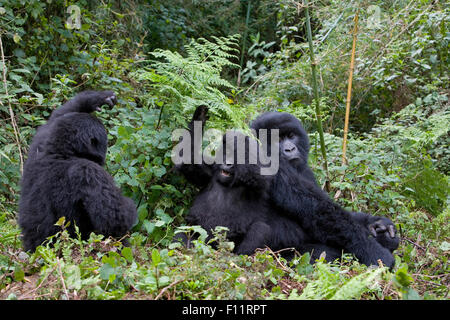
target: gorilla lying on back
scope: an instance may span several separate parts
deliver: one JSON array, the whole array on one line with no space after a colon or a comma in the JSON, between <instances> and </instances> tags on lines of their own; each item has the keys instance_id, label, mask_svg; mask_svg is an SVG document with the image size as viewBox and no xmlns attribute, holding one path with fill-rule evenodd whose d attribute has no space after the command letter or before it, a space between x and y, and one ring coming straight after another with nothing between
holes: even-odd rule
<instances>
[{"instance_id":1,"label":"gorilla lying on back","mask_svg":"<svg viewBox=\"0 0 450 320\"><path fill-rule=\"evenodd\" d=\"M395 262L391 252L398 247L399 239L395 235L395 227L389 219L382 217L377 217L363 213L347 212L331 200L328 195L317 185L313 174L307 163L309 148L309 143L307 135L300 122L293 116L287 113L268 112L255 119L250 126L258 134L260 129L267 129L270 137L270 129L279 129L280 167L272 182L270 189L270 199L280 212L293 219L299 223L307 235L315 241L334 248L340 248L347 252L352 253L363 263L367 265L377 265L377 259L381 259L387 266L392 267ZM266 146L269 151L270 146Z\"/></svg>"},{"instance_id":2,"label":"gorilla lying on back","mask_svg":"<svg viewBox=\"0 0 450 320\"><path fill-rule=\"evenodd\" d=\"M39 129L30 149L30 155L26 162L21 183L21 194L19 205L18 222L22 232L22 239L25 250L33 250L47 238L60 230L55 224L63 216L71 223L68 229L69 233L74 236L74 222L78 227L83 239L87 238L92 231L108 236L122 237L133 225L137 218L136 207L132 200L121 195L120 189L116 186L112 177L103 169L107 148L107 134L103 125L95 116L88 114L104 104L114 105L115 95L110 91L101 92L89 91L80 94L53 113L48 123Z\"/></svg>"}]
</instances>

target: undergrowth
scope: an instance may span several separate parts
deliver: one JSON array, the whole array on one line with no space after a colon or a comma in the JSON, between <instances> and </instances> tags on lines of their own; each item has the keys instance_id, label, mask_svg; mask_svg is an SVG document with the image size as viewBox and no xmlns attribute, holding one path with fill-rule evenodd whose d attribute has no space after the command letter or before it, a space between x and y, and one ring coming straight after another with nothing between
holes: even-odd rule
<instances>
[{"instance_id":1,"label":"undergrowth","mask_svg":"<svg viewBox=\"0 0 450 320\"><path fill-rule=\"evenodd\" d=\"M351 21L354 13L351 4L335 1L314 4L315 43L321 82L321 106L333 198L343 207L390 218L398 228L401 244L395 252L396 266L391 270L365 267L346 254L338 261L319 260L311 266L307 253L288 261L266 248L249 257L231 254L232 244L225 240L224 230L217 230L218 250L213 249L200 238L190 250L171 242L176 232L205 232L199 228L185 225L184 216L198 191L175 172L171 161L172 131L185 126L196 106L206 104L212 109L206 128L226 129L233 127L246 130L250 120L263 110L289 111L301 120L309 134L311 145L309 163L321 185L325 180L319 149L309 81L310 63L302 33L304 19L290 1L262 1L276 16L277 42L253 34L247 55L251 60L242 76L247 87L239 87L235 78L243 39L237 35L209 37L196 36L197 40L185 39L188 28L203 29L205 22L195 22L185 30L181 26L187 19L182 10L168 9L162 1L143 16L138 15L147 2L131 1L118 5L129 14L123 15L109 2L89 11L89 1L79 1L85 25L79 30L68 31L60 24L65 1L44 2L32 0L26 8L19 0L6 0L5 9L0 6L0 35L7 53L4 79L0 91L0 299L395 299L448 299L450 284L449 128L448 65L448 10L439 2L396 1L391 8L382 1L376 1L383 13L378 27L372 28L362 23L358 43L358 66L356 70L346 165L341 164L342 129L350 42L345 21ZM97 113L107 128L109 143L106 167L125 195L133 199L138 208L138 221L129 235L129 248L117 241L94 234L86 241L68 238L64 222L60 222L61 231L31 254L23 251L16 219L20 187L20 150L25 154L36 128L45 122L54 108L84 89L115 90L119 102L115 108ZM19 129L19 144L15 137L9 106L13 110ZM142 30L152 32L150 39L161 39L152 45L142 38ZM361 21L367 21L368 12L364 2L361 6ZM147 22L156 30L144 30ZM221 7L222 12L234 9ZM195 16L202 16L196 7Z\"/></svg>"}]
</instances>

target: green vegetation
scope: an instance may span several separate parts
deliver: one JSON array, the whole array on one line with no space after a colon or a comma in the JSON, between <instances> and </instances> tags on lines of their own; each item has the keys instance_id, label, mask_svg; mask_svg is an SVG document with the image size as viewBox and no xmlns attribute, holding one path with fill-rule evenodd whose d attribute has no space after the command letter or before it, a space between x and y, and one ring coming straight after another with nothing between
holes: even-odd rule
<instances>
[{"instance_id":1,"label":"green vegetation","mask_svg":"<svg viewBox=\"0 0 450 320\"><path fill-rule=\"evenodd\" d=\"M224 230L217 230L218 251L204 243L204 230L185 226L184 217L197 190L175 172L171 161L172 131L185 126L196 106L207 103L211 108L211 117L206 126L222 129L233 127L247 129L248 122L264 110L288 111L301 119L310 136L311 148L309 163L322 185L326 180L317 127L305 11L295 0L252 0L248 11L248 1L132 1L3 0L0 5L1 72L0 99L0 299L448 299L450 284L450 208L449 187L450 141L449 74L450 10L444 1L421 0L357 1L314 1L309 9L320 99L320 105L332 197L344 207L389 217L397 225L401 238L394 270L368 268L346 255L340 262L310 264L308 254L287 261L266 248L249 257L230 254L233 245L225 240ZM115 109L98 112L108 130L109 144L106 168L126 195L134 200L138 208L138 222L131 232L130 247L124 247L115 240L92 234L88 241L68 238L64 221L60 221L61 231L32 254L23 252L15 219L20 191L20 169L35 129L47 119L52 110L77 92L88 88L114 90L119 98ZM347 165L341 164L346 92L352 43L353 16L359 8L358 35L347 148ZM171 243L176 231L202 234L191 250ZM66 12L70 4L80 7L80 28L73 28L76 12ZM241 53L244 60L240 70Z\"/></svg>"}]
</instances>

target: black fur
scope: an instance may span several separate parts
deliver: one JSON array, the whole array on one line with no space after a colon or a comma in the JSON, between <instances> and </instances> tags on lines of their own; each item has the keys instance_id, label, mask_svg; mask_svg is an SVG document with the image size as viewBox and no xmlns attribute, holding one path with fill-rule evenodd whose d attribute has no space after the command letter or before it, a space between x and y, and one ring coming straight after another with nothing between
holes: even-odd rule
<instances>
[{"instance_id":1,"label":"black fur","mask_svg":"<svg viewBox=\"0 0 450 320\"><path fill-rule=\"evenodd\" d=\"M54 111L48 122L43 128L39 129L30 149L31 154L26 162L21 183L21 194L19 205L18 223L21 229L24 248L32 251L47 238L60 230L55 224L63 215L70 222L69 233L74 236L74 222L79 228L82 238L86 239L92 231L108 236L122 237L133 225L137 218L136 207L132 200L121 195L120 189L116 186L112 177L103 169L107 148L107 135L103 124L90 113L103 104L111 105L116 101L113 92L82 92L59 109Z\"/></svg>"},{"instance_id":2,"label":"black fur","mask_svg":"<svg viewBox=\"0 0 450 320\"><path fill-rule=\"evenodd\" d=\"M255 119L250 126L258 134L260 129L280 129L280 167L278 173L274 176L270 189L270 199L280 212L298 222L306 234L316 242L354 254L363 263L369 265L377 265L377 259L381 259L387 266L392 267L395 262L391 252L397 248L399 242L392 222L386 218L374 217L364 213L347 212L331 200L327 194L317 185L313 174L307 163L309 148L309 142L306 133L298 119L288 113L268 112Z\"/></svg>"},{"instance_id":3,"label":"black fur","mask_svg":"<svg viewBox=\"0 0 450 320\"><path fill-rule=\"evenodd\" d=\"M28 159L36 159L43 151L43 146L49 134L50 128L53 122L58 118L73 112L82 113L90 113L95 111L99 111L102 105L108 105L111 107L115 104L117 100L113 91L92 91L88 90L79 93L73 98L57 109L53 111L47 123L39 127L33 139L28 152Z\"/></svg>"},{"instance_id":4,"label":"black fur","mask_svg":"<svg viewBox=\"0 0 450 320\"><path fill-rule=\"evenodd\" d=\"M325 250L326 258L331 261L341 256L341 252L337 249L331 248L319 243L314 243L303 231L299 224L287 216L278 213L274 207L269 203L268 193L273 177L261 175L259 165L249 163L249 136L245 137L246 145L246 160L244 164L237 164L236 157L236 139L230 140L224 134L222 150L226 150L227 146L234 144L235 153L230 161L225 152L223 164L182 164L177 167L186 177L190 181L203 187L195 199L186 219L189 224L202 226L208 233L208 239L212 237L211 231L218 226L224 226L228 228L227 238L235 243L234 252L238 254L251 254L258 248L270 247L273 251L288 248L293 248L302 253L308 251L312 253L312 260L316 259ZM193 121L206 121L206 107L198 107L194 115L189 127L192 135ZM176 237L187 242L186 236L181 235ZM234 132L237 137L243 133ZM219 150L216 154L223 154Z\"/></svg>"},{"instance_id":5,"label":"black fur","mask_svg":"<svg viewBox=\"0 0 450 320\"><path fill-rule=\"evenodd\" d=\"M194 162L195 154L194 150L194 146L195 140L200 146L202 141L203 135L197 136L194 131L194 121L201 121L202 133L205 126L206 121L208 118L207 114L208 110L207 106L200 106L196 108L196 109L190 122L188 126L188 130L191 137L191 156L190 163L184 163L176 165L176 169L184 175L189 182L201 188L209 184L212 178L213 174L213 167L203 161L201 164L195 164Z\"/></svg>"},{"instance_id":6,"label":"black fur","mask_svg":"<svg viewBox=\"0 0 450 320\"><path fill-rule=\"evenodd\" d=\"M216 226L224 226L228 228L227 238L235 243L234 252L238 254L251 254L258 248L270 247L274 251L286 248L293 248L302 253L306 251L313 251L313 259L318 257L322 251L326 251L328 260L333 260L340 256L340 252L325 246L313 244L303 231L299 224L288 217L278 214L275 209L270 205L267 193L269 189L271 177L261 175L259 165L249 163L247 158L245 164L236 164L236 154L232 160L228 160L222 164L212 164L212 177L209 183L197 196L186 219L190 225L199 225L209 232L209 237ZM232 143L236 145L236 141L229 141L224 134L223 149ZM245 137L246 141L250 141L250 137ZM237 136L243 134L233 132ZM247 144L246 152L249 153Z\"/></svg>"}]
</instances>

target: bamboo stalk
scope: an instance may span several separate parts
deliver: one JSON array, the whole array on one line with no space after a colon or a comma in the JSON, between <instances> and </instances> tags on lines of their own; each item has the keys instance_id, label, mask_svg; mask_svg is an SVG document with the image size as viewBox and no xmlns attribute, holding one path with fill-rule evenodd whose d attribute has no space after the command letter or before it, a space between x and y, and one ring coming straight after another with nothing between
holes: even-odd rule
<instances>
[{"instance_id":1,"label":"bamboo stalk","mask_svg":"<svg viewBox=\"0 0 450 320\"><path fill-rule=\"evenodd\" d=\"M243 64L246 46L246 42L248 31L248 27L250 15L251 5L251 0L248 0L247 11L246 16L245 29L243 38L243 42L241 50L240 67L239 71L238 72L237 86L239 87L240 85L241 77L241 73L243 69Z\"/></svg>"},{"instance_id":2,"label":"bamboo stalk","mask_svg":"<svg viewBox=\"0 0 450 320\"><path fill-rule=\"evenodd\" d=\"M346 110L344 128L342 159L342 164L347 164L346 154L347 146L348 125L349 121L350 108L352 88L353 73L354 69L354 65L356 46L358 27L358 11L357 11L354 18L353 39L351 58L349 73L348 85L346 105Z\"/></svg>"},{"instance_id":3,"label":"bamboo stalk","mask_svg":"<svg viewBox=\"0 0 450 320\"><path fill-rule=\"evenodd\" d=\"M242 70L245 52L246 44L246 40L248 32L248 27L250 15L251 5L251 0L248 0L247 11L246 16L245 29L244 33L242 49L240 63L241 68Z\"/></svg>"},{"instance_id":4,"label":"bamboo stalk","mask_svg":"<svg viewBox=\"0 0 450 320\"><path fill-rule=\"evenodd\" d=\"M24 161L22 153L20 141L19 136L19 130L16 122L14 113L11 104L9 97L7 86L6 77L6 66L1 36L0 37L0 51L3 67L3 80L5 93L7 97L9 106L9 110L11 121L12 126L13 128L16 141L18 147L20 162L20 172L23 173L23 167ZM0 100L0 102L2 105L3 103Z\"/></svg>"},{"instance_id":5,"label":"bamboo stalk","mask_svg":"<svg viewBox=\"0 0 450 320\"><path fill-rule=\"evenodd\" d=\"M321 151L323 158L323 165L326 175L325 189L328 193L330 190L330 183L326 152L323 131L322 123L321 118L321 113L319 97L317 81L316 69L317 63L315 59L313 45L312 40L312 36L310 20L308 4L308 0L304 0L305 8L306 19L307 35L309 46L310 55L311 63L312 76L312 80L314 95L315 105L315 109L317 124L320 139Z\"/></svg>"}]
</instances>

